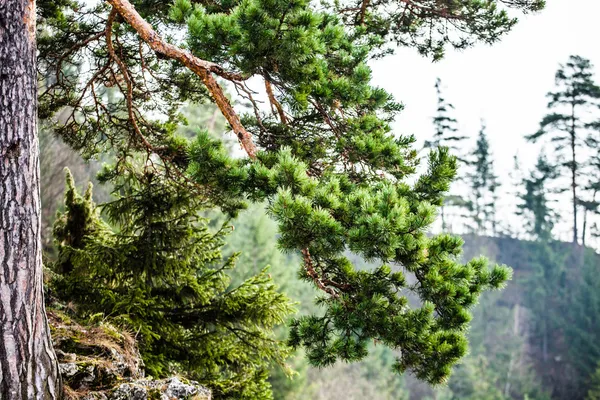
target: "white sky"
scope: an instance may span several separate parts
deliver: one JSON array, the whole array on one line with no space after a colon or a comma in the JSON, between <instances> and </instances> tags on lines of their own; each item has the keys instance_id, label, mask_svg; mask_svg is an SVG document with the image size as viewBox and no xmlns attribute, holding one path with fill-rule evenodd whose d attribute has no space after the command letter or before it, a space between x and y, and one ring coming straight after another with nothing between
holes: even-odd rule
<instances>
[{"instance_id":1,"label":"white sky","mask_svg":"<svg viewBox=\"0 0 600 400\"><path fill-rule=\"evenodd\" d=\"M434 85L436 77L442 78L444 97L455 106L454 116L458 120L461 133L472 137L469 147L472 147L480 126L480 119L485 119L489 138L494 152L497 172L506 183L513 164L513 157L517 151L523 167L529 167L535 162L540 146L526 143L522 137L538 130L540 118L546 113L546 93L553 89L555 73L559 63L564 63L570 55L575 54L590 59L594 65L600 67L600 0L547 0L547 8L539 14L520 16L520 21L509 34L493 46L481 45L458 52L449 49L444 60L434 63L418 55L414 50L400 48L395 55L387 57L372 64L375 85L383 87L405 105L405 109L396 120L395 128L399 133L414 134L420 142L434 134L431 119L435 112L437 100ZM596 66L596 78L600 81L600 70ZM569 227L560 227L560 232L566 231Z\"/></svg>"}]
</instances>

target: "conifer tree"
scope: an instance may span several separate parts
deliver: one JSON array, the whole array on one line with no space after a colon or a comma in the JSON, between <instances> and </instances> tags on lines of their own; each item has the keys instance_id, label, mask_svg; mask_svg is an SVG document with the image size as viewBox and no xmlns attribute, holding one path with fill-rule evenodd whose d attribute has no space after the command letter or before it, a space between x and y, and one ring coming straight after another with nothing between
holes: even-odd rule
<instances>
[{"instance_id":1,"label":"conifer tree","mask_svg":"<svg viewBox=\"0 0 600 400\"><path fill-rule=\"evenodd\" d=\"M116 191L118 198L102 207L115 228L102 221L92 198L91 184L83 198L78 193L69 172L65 200L65 213L60 216L55 226L55 237L60 255L53 268L59 274L53 285L60 299L77 303L80 318L100 313L111 317L137 333L146 369L153 377L172 373L182 373L210 387L215 398L258 399L272 398L267 380L269 364L273 362L283 363L288 351L285 345L274 338L273 327L283 322L292 309L291 304L276 288L263 264L256 274L232 287L227 271L234 268L238 253L223 261L220 252L227 226L212 235L207 229L206 221L198 217L199 199L178 189L173 183L151 173L122 180Z\"/></svg>"},{"instance_id":2,"label":"conifer tree","mask_svg":"<svg viewBox=\"0 0 600 400\"><path fill-rule=\"evenodd\" d=\"M450 103L443 97L441 89L441 81L438 77L435 85L437 96L437 108L435 117L433 117L433 121L435 132L431 141L425 141L425 147L434 149L443 146L447 147L456 155L460 154L462 149L461 143L468 137L458 135L457 120L450 114L454 107L452 103Z\"/></svg>"},{"instance_id":3,"label":"conifer tree","mask_svg":"<svg viewBox=\"0 0 600 400\"><path fill-rule=\"evenodd\" d=\"M442 0L402 1L386 0L380 1L358 0L330 2L336 6L335 10L341 14L347 24L362 27L368 32L373 32L400 45L414 47L422 54L430 56L435 60L442 58L448 45L456 49L464 49L479 41L490 44L496 42L500 37L511 29L517 20L500 6L518 7L527 12L541 10L545 4L545 0L523 0L515 1L507 0L493 1L465 0Z\"/></svg>"},{"instance_id":4,"label":"conifer tree","mask_svg":"<svg viewBox=\"0 0 600 400\"><path fill-rule=\"evenodd\" d=\"M586 139L585 144L591 155L584 166L585 176L584 187L583 185L584 194L579 202L582 206L584 210L583 224L581 237L583 246L586 246L586 241L588 221L588 215L592 213L592 216L600 214L600 200L599 198L600 188L600 124L597 120L587 125L591 130ZM591 232L593 236L595 232Z\"/></svg>"},{"instance_id":5,"label":"conifer tree","mask_svg":"<svg viewBox=\"0 0 600 400\"><path fill-rule=\"evenodd\" d=\"M600 343L595 339L600 328L600 275L598 271L597 255L592 249L583 249L583 257L580 256L578 261L581 277L577 289L569 296L560 319L564 327L565 340L569 343L569 357L577 373L573 384L576 397L583 397L587 388L593 384L590 380L596 371L600 357Z\"/></svg>"},{"instance_id":6,"label":"conifer tree","mask_svg":"<svg viewBox=\"0 0 600 400\"><path fill-rule=\"evenodd\" d=\"M436 115L433 119L433 123L435 128L435 132L431 141L425 141L425 147L431 149L436 149L442 146L450 149L453 155L457 156L458 160L464 162L464 158L461 158L462 149L460 145L466 138L466 136L461 136L457 134L458 129L456 119L449 114L455 107L442 96L441 85L441 81L438 77L435 85L437 96L437 106ZM445 205L463 204L464 200L459 196L453 195L445 196L444 202L440 208L440 214L442 225L442 231L447 231Z\"/></svg>"},{"instance_id":7,"label":"conifer tree","mask_svg":"<svg viewBox=\"0 0 600 400\"><path fill-rule=\"evenodd\" d=\"M586 111L597 107L600 100L600 89L593 80L593 67L589 60L578 56L571 56L568 61L556 71L556 91L548 93L549 100L548 107L550 113L545 116L540 123L540 129L535 133L526 137L529 140L534 142L543 137L551 135L551 141L555 146L557 159L566 159L560 165L561 169L569 171L573 221L572 241L575 245L579 242L578 229L578 208L580 204L581 169L582 165L580 150L584 144L585 132L590 128L594 121L586 121Z\"/></svg>"},{"instance_id":8,"label":"conifer tree","mask_svg":"<svg viewBox=\"0 0 600 400\"><path fill-rule=\"evenodd\" d=\"M51 334L46 316L44 303L42 258L39 147L37 134L38 124L36 113L37 99L36 62L36 26L35 3L25 0L9 0L0 2L0 268L1 272L0 281L0 399L57 399L61 391L61 380L57 358L52 348Z\"/></svg>"},{"instance_id":9,"label":"conifer tree","mask_svg":"<svg viewBox=\"0 0 600 400\"><path fill-rule=\"evenodd\" d=\"M519 196L522 202L518 206L518 210L517 214L526 218L526 225L529 234L540 240L545 241L551 239L551 234L557 214L552 210L548 196L550 190L549 181L557 177L556 168L550 164L544 154L540 154L537 161L535 168L531 173L529 177L523 178L523 184L525 191Z\"/></svg>"},{"instance_id":10,"label":"conifer tree","mask_svg":"<svg viewBox=\"0 0 600 400\"><path fill-rule=\"evenodd\" d=\"M486 234L489 226L493 235L496 233L495 210L497 198L498 180L494 172L494 164L486 131L486 127L483 122L477 139L475 147L471 154L471 158L469 162L471 170L467 175L471 191L469 206L474 224L472 229L479 234Z\"/></svg>"},{"instance_id":11,"label":"conifer tree","mask_svg":"<svg viewBox=\"0 0 600 400\"><path fill-rule=\"evenodd\" d=\"M600 400L600 364L599 364L594 373L590 378L590 388L585 399L588 400Z\"/></svg>"},{"instance_id":12,"label":"conifer tree","mask_svg":"<svg viewBox=\"0 0 600 400\"><path fill-rule=\"evenodd\" d=\"M165 2L108 0L107 4L85 6L41 1L41 14L45 28L39 39L41 67L53 71L56 79L41 96L40 115L46 119L65 106L71 112L55 126L57 133L87 158L111 149L117 160L104 177L117 182L124 176L142 177L149 174L175 183L178 191L201 198L203 208L215 206L234 217L251 202L268 202L270 215L278 222L280 248L300 254L304 263L299 274L323 293L318 300L323 313L302 318L291 324L290 345L305 347L309 361L323 367L339 360L356 361L366 356L367 343L375 340L401 352L395 365L396 372L413 371L419 378L435 384L446 380L454 363L465 353L469 311L482 291L503 286L511 271L501 265L489 269L484 258L460 263L462 240L448 235L428 236L427 232L456 172L456 160L444 147L430 153L427 172L415 178L418 161L413 137L393 135L390 124L401 107L385 90L372 86L369 59L385 54L391 41L411 45L424 53L439 57L446 44L463 47L474 41L493 42L514 25L505 8L511 7L527 11L539 9L543 3L537 0L516 2L465 0L449 3L415 4L398 13L383 14L379 4L364 1L352 16L338 4L317 6L306 1L250 0L227 2ZM176 135L182 103L210 101L215 102L248 157L233 158L202 128L192 142ZM228 81L238 97L252 105L249 113L241 115L233 108L221 85ZM247 82L252 77L264 86L271 112L263 112ZM357 270L345 255L347 249L380 266L371 270ZM64 73L67 65L84 62L88 67L76 76ZM406 293L417 293L422 305L410 308ZM454 24L459 38L437 33ZM404 274L412 274L418 284L408 284ZM107 107L106 98L111 92L117 100ZM133 204L123 211L140 215ZM131 163L138 158L144 161L141 166Z\"/></svg>"}]
</instances>

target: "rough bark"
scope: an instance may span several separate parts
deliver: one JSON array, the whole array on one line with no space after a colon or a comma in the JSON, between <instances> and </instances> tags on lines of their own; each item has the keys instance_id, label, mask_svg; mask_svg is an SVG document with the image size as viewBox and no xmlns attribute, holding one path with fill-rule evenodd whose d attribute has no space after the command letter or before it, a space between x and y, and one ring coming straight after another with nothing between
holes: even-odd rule
<instances>
[{"instance_id":1,"label":"rough bark","mask_svg":"<svg viewBox=\"0 0 600 400\"><path fill-rule=\"evenodd\" d=\"M61 384L57 361L53 350L44 306L43 291L43 273L41 253L41 213L39 189L39 154L37 134L37 86L35 32L35 0L1 0L0 5L0 268L0 399L14 400L29 399L57 399L61 397Z\"/></svg>"}]
</instances>

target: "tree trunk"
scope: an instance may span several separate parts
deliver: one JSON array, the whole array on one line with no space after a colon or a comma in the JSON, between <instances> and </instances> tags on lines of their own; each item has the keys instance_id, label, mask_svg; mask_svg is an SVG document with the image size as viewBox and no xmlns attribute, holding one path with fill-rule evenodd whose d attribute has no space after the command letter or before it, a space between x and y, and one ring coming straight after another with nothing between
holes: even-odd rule
<instances>
[{"instance_id":1,"label":"tree trunk","mask_svg":"<svg viewBox=\"0 0 600 400\"><path fill-rule=\"evenodd\" d=\"M587 219L588 211L595 212L595 208L596 209L593 205L595 203L597 194L597 190L594 190L592 198L592 205L586 205L585 209L584 210L583 225L582 230L582 247L586 247L586 237L587 223Z\"/></svg>"},{"instance_id":2,"label":"tree trunk","mask_svg":"<svg viewBox=\"0 0 600 400\"><path fill-rule=\"evenodd\" d=\"M446 226L445 215L445 211L444 207L445 199L440 208L440 212L442 225L442 233L446 233Z\"/></svg>"},{"instance_id":3,"label":"tree trunk","mask_svg":"<svg viewBox=\"0 0 600 400\"><path fill-rule=\"evenodd\" d=\"M586 239L587 221L588 209L586 208L585 207L583 216L582 235L582 247L585 247L586 245Z\"/></svg>"},{"instance_id":4,"label":"tree trunk","mask_svg":"<svg viewBox=\"0 0 600 400\"><path fill-rule=\"evenodd\" d=\"M573 244L578 244L577 214L577 202L576 187L577 189L576 180L577 165L576 162L576 132L575 123L576 119L575 114L575 107L572 103L571 128L570 136L571 140L571 150L572 154L571 175L572 196L573 208Z\"/></svg>"},{"instance_id":5,"label":"tree trunk","mask_svg":"<svg viewBox=\"0 0 600 400\"><path fill-rule=\"evenodd\" d=\"M43 273L41 253L41 212L39 190L39 154L37 134L37 84L35 30L35 0L2 0L0 4L0 266L2 270L0 274L0 399L13 400L61 398L62 389L57 360L53 350L45 311L43 295Z\"/></svg>"}]
</instances>

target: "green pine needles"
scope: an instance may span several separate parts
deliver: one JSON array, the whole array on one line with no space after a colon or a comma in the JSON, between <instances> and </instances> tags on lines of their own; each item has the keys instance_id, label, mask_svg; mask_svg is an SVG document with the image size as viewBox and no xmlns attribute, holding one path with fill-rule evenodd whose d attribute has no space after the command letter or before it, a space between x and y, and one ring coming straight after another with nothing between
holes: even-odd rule
<instances>
[{"instance_id":1,"label":"green pine needles","mask_svg":"<svg viewBox=\"0 0 600 400\"><path fill-rule=\"evenodd\" d=\"M325 295L318 301L324 308L324 315L305 317L293 322L289 342L294 347L304 346L311 364L326 367L337 360L358 361L367 355L366 345L373 340L402 351L395 368L400 372L410 369L420 378L432 383L441 383L448 377L452 365L465 354L467 346L465 334L470 320L469 307L475 304L480 293L487 289L501 287L511 274L509 268L497 266L490 270L485 259L477 259L463 265L459 261L462 239L446 235L430 237L425 234L436 217L435 209L455 172L456 159L443 148L431 154L429 171L418 179L413 187L401 181L366 175L363 182L332 170L318 180L308 176L306 165L294 157L289 149L282 150L276 158L259 155L260 163L230 159L219 141L212 139L205 133L199 133L197 142L192 146L190 172L198 183L215 185L221 193L245 193L254 200L269 199L269 212L279 224L281 249L301 252L305 261L301 277L317 286ZM380 262L381 266L371 271L357 271L345 255L347 251L355 252L370 261ZM409 291L417 294L423 303L420 307L410 307L406 295ZM399 265L410 274L414 283L409 284Z\"/></svg>"},{"instance_id":2,"label":"green pine needles","mask_svg":"<svg viewBox=\"0 0 600 400\"><path fill-rule=\"evenodd\" d=\"M76 299L84 309L122 318L141 332L150 370L160 371L172 362L221 390L259 392L251 384L267 359L280 360L286 351L268 338L271 326L283 320L291 308L263 273L231 291L224 271L233 261L219 265L223 234L210 235L197 213L215 207L234 217L250 203L267 203L270 215L278 224L280 249L302 255L301 277L320 290L321 313L293 321L288 344L305 348L310 362L323 367L338 360L357 361L366 356L368 342L383 343L399 353L395 371L410 370L431 384L445 381L454 365L467 351L466 335L472 307L484 290L502 287L511 271L503 266L488 267L484 259L460 262L462 239L446 235L432 236L428 233L456 173L457 159L443 146L433 149L421 174L414 138L393 132L391 124L403 107L384 89L371 85L370 60L386 55L393 43L416 47L422 53L439 59L447 46L464 47L477 41L494 42L516 23L507 10L536 11L543 6L542 0L506 1L487 0L348 2L320 3L303 0L238 0L157 2L142 0L108 0L106 5L40 4L39 62L47 72L44 91L40 96L40 117L54 119L55 132L87 158L109 153L115 161L102 176L116 188L117 199L103 207L113 228L101 223L90 202L68 193L66 213L57 226L63 293ZM179 126L186 123L182 107L213 101L248 157L234 157L200 125L184 138L176 135ZM360 271L349 261L351 252L378 266ZM421 302L409 304L407 294L416 294ZM257 89L268 99L261 107Z\"/></svg>"},{"instance_id":3,"label":"green pine needles","mask_svg":"<svg viewBox=\"0 0 600 400\"><path fill-rule=\"evenodd\" d=\"M293 309L288 299L277 290L266 269L235 287L230 286L228 271L234 268L236 255L223 261L220 251L226 233L222 229L214 234L208 231L205 220L198 217L198 207L191 196L153 175L138 176L117 189L122 195L102 208L115 228L102 221L92 199L91 185L83 198L78 193L68 172L65 211L56 222L55 235L60 257L53 267L59 274L53 286L61 298L75 302L79 315L88 316L100 313L119 322L137 334L147 371L157 377L178 371L207 385L213 390L215 398L269 399L268 368L273 361L282 364L290 351L285 344L276 340L273 331L274 326L283 323Z\"/></svg>"}]
</instances>

